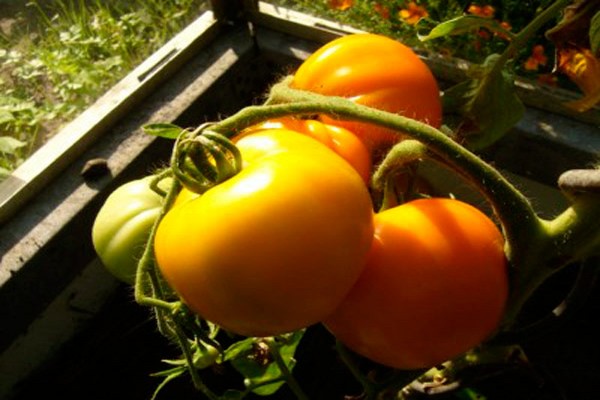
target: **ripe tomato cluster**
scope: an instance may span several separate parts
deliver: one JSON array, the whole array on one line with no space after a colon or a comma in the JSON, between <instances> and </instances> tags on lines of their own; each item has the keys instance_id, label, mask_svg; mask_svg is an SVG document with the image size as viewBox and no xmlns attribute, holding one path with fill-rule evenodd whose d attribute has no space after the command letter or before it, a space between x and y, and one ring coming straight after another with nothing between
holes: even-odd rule
<instances>
[{"instance_id":1,"label":"ripe tomato cluster","mask_svg":"<svg viewBox=\"0 0 600 400\"><path fill-rule=\"evenodd\" d=\"M501 319L508 292L508 285L503 235L491 219L478 209L459 200L438 198L416 200L376 213L369 188L374 159L403 136L377 126L317 116L312 120L289 117L268 121L240 132L234 139L245 163L240 173L199 195L184 188L159 224L153 240L156 263L167 282L192 311L231 332L248 336L272 336L323 323L340 341L358 353L384 365L406 369L429 367L458 355L479 344L493 333ZM409 48L387 37L360 33L334 40L310 56L295 73L292 86L305 90L346 97L358 103L415 118L437 127L441 124L441 106L437 82L427 67Z\"/></svg>"}]
</instances>

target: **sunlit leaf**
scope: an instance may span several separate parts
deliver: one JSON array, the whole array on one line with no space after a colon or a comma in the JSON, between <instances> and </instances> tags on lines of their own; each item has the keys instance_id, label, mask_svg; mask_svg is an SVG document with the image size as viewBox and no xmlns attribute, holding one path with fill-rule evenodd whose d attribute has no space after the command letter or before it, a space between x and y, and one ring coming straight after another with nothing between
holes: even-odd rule
<instances>
[{"instance_id":1,"label":"sunlit leaf","mask_svg":"<svg viewBox=\"0 0 600 400\"><path fill-rule=\"evenodd\" d=\"M1 109L0 107L0 124L2 124L14 121L15 119L14 115L10 112L7 110Z\"/></svg>"},{"instance_id":2,"label":"sunlit leaf","mask_svg":"<svg viewBox=\"0 0 600 400\"><path fill-rule=\"evenodd\" d=\"M0 136L0 153L12 154L22 147L26 146L26 143L15 138L8 136Z\"/></svg>"},{"instance_id":3,"label":"sunlit leaf","mask_svg":"<svg viewBox=\"0 0 600 400\"><path fill-rule=\"evenodd\" d=\"M157 123L153 124L147 124L142 127L145 133L150 135L162 137L168 139L176 139L182 131L183 129L177 125L166 123Z\"/></svg>"},{"instance_id":4,"label":"sunlit leaf","mask_svg":"<svg viewBox=\"0 0 600 400\"><path fill-rule=\"evenodd\" d=\"M491 145L509 131L523 116L525 108L515 91L513 76L505 69L497 73L492 73L492 67L498 55L491 55L486 61L469 80L464 81L444 92L444 110L457 112L477 127L476 131L465 137L466 145L472 149L480 149Z\"/></svg>"},{"instance_id":5,"label":"sunlit leaf","mask_svg":"<svg viewBox=\"0 0 600 400\"><path fill-rule=\"evenodd\" d=\"M257 339L255 338L246 338L248 339L241 340L234 343L229 347L225 350L223 359L225 361L229 361L244 355L245 354L252 351L254 344Z\"/></svg>"},{"instance_id":6,"label":"sunlit leaf","mask_svg":"<svg viewBox=\"0 0 600 400\"><path fill-rule=\"evenodd\" d=\"M441 23L435 27L426 35L420 35L418 39L425 41L451 35L457 35L477 31L482 28L485 28L493 32L508 36L512 35L501 23L493 19L489 18L472 15L465 15Z\"/></svg>"}]
</instances>

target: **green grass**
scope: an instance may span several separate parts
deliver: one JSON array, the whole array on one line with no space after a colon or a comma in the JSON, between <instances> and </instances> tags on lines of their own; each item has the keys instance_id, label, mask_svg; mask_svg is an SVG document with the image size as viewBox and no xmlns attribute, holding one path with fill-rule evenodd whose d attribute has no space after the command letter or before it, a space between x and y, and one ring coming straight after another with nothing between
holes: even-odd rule
<instances>
[{"instance_id":1,"label":"green grass","mask_svg":"<svg viewBox=\"0 0 600 400\"><path fill-rule=\"evenodd\" d=\"M119 0L115 1L87 0L62 0L53 2L32 2L17 8L11 17L12 27L0 32L0 131L0 181L64 125L88 107L108 89L206 9L206 0Z\"/></svg>"}]
</instances>

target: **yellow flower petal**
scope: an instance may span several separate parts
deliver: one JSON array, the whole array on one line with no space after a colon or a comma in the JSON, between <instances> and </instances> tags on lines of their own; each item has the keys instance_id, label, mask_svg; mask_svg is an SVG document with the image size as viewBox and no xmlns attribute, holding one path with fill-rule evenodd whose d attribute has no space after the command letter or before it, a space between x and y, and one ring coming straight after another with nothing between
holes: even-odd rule
<instances>
[{"instance_id":1,"label":"yellow flower petal","mask_svg":"<svg viewBox=\"0 0 600 400\"><path fill-rule=\"evenodd\" d=\"M330 8L343 11L353 6L353 0L328 0L328 4Z\"/></svg>"}]
</instances>

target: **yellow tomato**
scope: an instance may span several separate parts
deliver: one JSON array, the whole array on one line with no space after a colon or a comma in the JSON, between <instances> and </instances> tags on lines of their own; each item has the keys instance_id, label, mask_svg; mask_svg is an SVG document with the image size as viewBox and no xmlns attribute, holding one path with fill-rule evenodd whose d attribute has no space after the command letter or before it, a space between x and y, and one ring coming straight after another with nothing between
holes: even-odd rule
<instances>
[{"instance_id":1,"label":"yellow tomato","mask_svg":"<svg viewBox=\"0 0 600 400\"><path fill-rule=\"evenodd\" d=\"M360 176L347 162L317 141L299 133L283 129L258 131L238 141L242 156L251 160L237 175L207 191L203 195L171 209L161 222L156 233L155 248L156 260L166 280L188 306L202 317L238 334L253 336L274 335L306 327L319 321L335 309L353 285L363 269L373 236L372 207L368 191Z\"/></svg>"}]
</instances>

